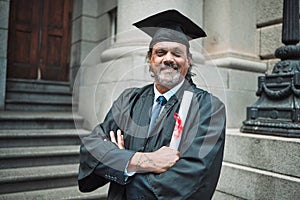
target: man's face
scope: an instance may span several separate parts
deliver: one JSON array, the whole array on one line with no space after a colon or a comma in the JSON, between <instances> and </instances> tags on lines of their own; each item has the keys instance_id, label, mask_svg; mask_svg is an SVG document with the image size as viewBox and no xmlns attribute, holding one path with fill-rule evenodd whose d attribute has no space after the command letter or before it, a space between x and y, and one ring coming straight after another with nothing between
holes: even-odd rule
<instances>
[{"instance_id":1,"label":"man's face","mask_svg":"<svg viewBox=\"0 0 300 200\"><path fill-rule=\"evenodd\" d=\"M148 57L148 61L150 65L151 70L154 74L156 84L164 87L171 88L175 86L183 80L188 71L190 64L190 59L187 55L187 47L181 43L173 42L160 42L153 45L152 53L151 57Z\"/></svg>"}]
</instances>

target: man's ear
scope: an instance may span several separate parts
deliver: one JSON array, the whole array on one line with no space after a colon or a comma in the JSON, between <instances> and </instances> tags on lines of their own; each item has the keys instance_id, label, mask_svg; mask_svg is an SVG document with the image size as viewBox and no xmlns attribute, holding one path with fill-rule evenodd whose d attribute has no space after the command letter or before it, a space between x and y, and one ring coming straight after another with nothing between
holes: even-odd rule
<instances>
[{"instance_id":1,"label":"man's ear","mask_svg":"<svg viewBox=\"0 0 300 200\"><path fill-rule=\"evenodd\" d=\"M147 55L147 61L149 65L151 61L151 57L152 53L148 52Z\"/></svg>"},{"instance_id":2,"label":"man's ear","mask_svg":"<svg viewBox=\"0 0 300 200\"><path fill-rule=\"evenodd\" d=\"M151 60L151 58L148 54L147 59L147 63L150 64Z\"/></svg>"},{"instance_id":3,"label":"man's ear","mask_svg":"<svg viewBox=\"0 0 300 200\"><path fill-rule=\"evenodd\" d=\"M192 57L190 56L187 57L188 63L189 67L190 66L192 61Z\"/></svg>"}]
</instances>

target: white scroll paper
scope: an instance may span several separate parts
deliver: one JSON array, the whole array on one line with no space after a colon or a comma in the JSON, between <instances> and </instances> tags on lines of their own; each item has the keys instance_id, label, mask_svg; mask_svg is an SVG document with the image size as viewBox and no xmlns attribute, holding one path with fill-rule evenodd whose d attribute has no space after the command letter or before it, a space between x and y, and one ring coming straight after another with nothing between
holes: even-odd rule
<instances>
[{"instance_id":1,"label":"white scroll paper","mask_svg":"<svg viewBox=\"0 0 300 200\"><path fill-rule=\"evenodd\" d=\"M191 103L192 97L193 97L193 93L189 91L184 91L183 97L181 103L177 117L175 126L173 132L170 144L170 148L172 148L178 150L179 145L181 140L183 130L186 119Z\"/></svg>"}]
</instances>

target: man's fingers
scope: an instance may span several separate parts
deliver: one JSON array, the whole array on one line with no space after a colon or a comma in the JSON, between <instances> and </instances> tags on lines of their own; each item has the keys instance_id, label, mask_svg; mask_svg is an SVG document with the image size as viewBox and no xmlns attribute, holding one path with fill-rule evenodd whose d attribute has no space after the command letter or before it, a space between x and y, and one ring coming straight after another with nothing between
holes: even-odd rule
<instances>
[{"instance_id":1,"label":"man's fingers","mask_svg":"<svg viewBox=\"0 0 300 200\"><path fill-rule=\"evenodd\" d=\"M110 131L110 136L111 142L116 143L114 144L118 145L113 131Z\"/></svg>"},{"instance_id":2,"label":"man's fingers","mask_svg":"<svg viewBox=\"0 0 300 200\"><path fill-rule=\"evenodd\" d=\"M118 129L117 132L117 140L113 131L110 131L110 136L111 142L115 143L120 149L125 149L124 140L123 136L120 129Z\"/></svg>"},{"instance_id":3,"label":"man's fingers","mask_svg":"<svg viewBox=\"0 0 300 200\"><path fill-rule=\"evenodd\" d=\"M117 135L118 145L120 149L124 149L125 148L124 145L124 141L122 133L121 135L121 131L119 128L117 131Z\"/></svg>"}]
</instances>

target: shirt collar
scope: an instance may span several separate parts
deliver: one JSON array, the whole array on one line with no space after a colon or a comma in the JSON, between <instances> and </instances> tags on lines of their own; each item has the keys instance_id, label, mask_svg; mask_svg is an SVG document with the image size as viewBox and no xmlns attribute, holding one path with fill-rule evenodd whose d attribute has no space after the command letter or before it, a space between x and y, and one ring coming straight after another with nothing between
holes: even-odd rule
<instances>
[{"instance_id":1,"label":"shirt collar","mask_svg":"<svg viewBox=\"0 0 300 200\"><path fill-rule=\"evenodd\" d=\"M168 102L169 100L179 89L182 85L183 85L184 81L183 79L179 84L172 88L168 91L166 93L162 94L158 91L154 83L154 93L155 95L154 100L154 104L156 100L159 96L163 95L166 99Z\"/></svg>"}]
</instances>

